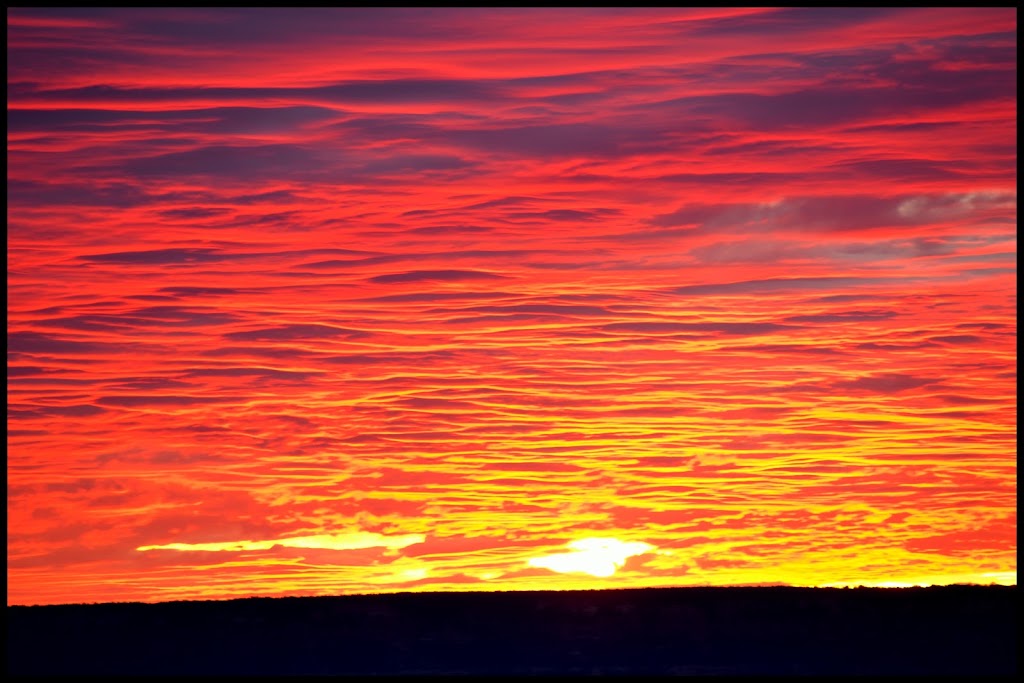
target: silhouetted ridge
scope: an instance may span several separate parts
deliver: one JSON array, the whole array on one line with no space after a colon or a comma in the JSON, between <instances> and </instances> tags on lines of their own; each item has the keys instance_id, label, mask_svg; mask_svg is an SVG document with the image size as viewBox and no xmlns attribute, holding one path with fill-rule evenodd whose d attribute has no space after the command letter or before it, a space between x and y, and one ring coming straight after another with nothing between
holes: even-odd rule
<instances>
[{"instance_id":1,"label":"silhouetted ridge","mask_svg":"<svg viewBox=\"0 0 1024 683\"><path fill-rule=\"evenodd\" d=\"M1010 674L1016 671L1016 586L952 586L898 589L819 589L776 587L643 589L605 591L418 593L306 598L254 598L224 601L8 607L8 674L87 675L495 674L834 674L957 675Z\"/></svg>"}]
</instances>

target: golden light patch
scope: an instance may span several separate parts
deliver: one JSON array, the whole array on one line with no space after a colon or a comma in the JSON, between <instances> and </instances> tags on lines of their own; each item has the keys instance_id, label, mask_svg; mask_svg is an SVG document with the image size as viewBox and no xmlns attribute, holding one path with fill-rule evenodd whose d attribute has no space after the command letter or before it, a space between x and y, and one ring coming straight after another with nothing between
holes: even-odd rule
<instances>
[{"instance_id":1,"label":"golden light patch","mask_svg":"<svg viewBox=\"0 0 1024 683\"><path fill-rule=\"evenodd\" d=\"M528 559L528 566L545 568L558 573L581 573L603 578L612 576L625 562L630 557L648 552L654 549L652 545L642 542L625 542L612 538L586 538L569 543L570 552Z\"/></svg>"},{"instance_id":2,"label":"golden light patch","mask_svg":"<svg viewBox=\"0 0 1024 683\"><path fill-rule=\"evenodd\" d=\"M399 574L403 579L411 581L418 580L425 578L429 575L429 569L426 567L416 567L404 570Z\"/></svg>"}]
</instances>

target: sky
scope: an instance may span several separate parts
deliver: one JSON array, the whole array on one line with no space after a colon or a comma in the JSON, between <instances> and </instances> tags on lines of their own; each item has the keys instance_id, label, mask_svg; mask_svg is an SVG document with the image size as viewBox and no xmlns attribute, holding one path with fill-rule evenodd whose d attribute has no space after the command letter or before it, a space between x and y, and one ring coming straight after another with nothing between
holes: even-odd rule
<instances>
[{"instance_id":1,"label":"sky","mask_svg":"<svg viewBox=\"0 0 1024 683\"><path fill-rule=\"evenodd\" d=\"M8 604L182 600L388 592L764 584L815 586L1016 582L1016 10L1011 8L683 8L25 9L8 9Z\"/></svg>"}]
</instances>

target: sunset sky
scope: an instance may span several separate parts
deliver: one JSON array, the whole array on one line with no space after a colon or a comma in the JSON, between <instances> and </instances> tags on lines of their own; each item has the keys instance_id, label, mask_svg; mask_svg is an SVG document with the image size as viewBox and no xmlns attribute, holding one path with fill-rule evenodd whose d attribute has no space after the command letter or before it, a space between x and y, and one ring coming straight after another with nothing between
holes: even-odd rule
<instances>
[{"instance_id":1,"label":"sunset sky","mask_svg":"<svg viewBox=\"0 0 1024 683\"><path fill-rule=\"evenodd\" d=\"M506 590L781 583L812 586L1016 582L1016 9L1007 8L227 9L8 9L8 605L442 590Z\"/></svg>"}]
</instances>

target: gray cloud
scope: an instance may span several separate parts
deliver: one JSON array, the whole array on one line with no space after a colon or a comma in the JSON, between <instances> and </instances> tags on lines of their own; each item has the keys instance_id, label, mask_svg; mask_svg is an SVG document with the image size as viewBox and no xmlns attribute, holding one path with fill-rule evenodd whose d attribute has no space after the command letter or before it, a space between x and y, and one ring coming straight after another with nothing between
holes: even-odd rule
<instances>
[{"instance_id":1,"label":"gray cloud","mask_svg":"<svg viewBox=\"0 0 1024 683\"><path fill-rule=\"evenodd\" d=\"M244 331L226 333L224 337L232 340L251 341L273 341L311 339L326 339L340 337L352 338L369 336L367 332L358 330L319 324L293 324L275 327Z\"/></svg>"},{"instance_id":2,"label":"gray cloud","mask_svg":"<svg viewBox=\"0 0 1024 683\"><path fill-rule=\"evenodd\" d=\"M364 301L379 302L429 302L455 300L481 300L502 299L515 297L515 294L504 292L420 292L404 294L365 298Z\"/></svg>"},{"instance_id":3,"label":"gray cloud","mask_svg":"<svg viewBox=\"0 0 1024 683\"><path fill-rule=\"evenodd\" d=\"M936 384L939 380L927 377L920 377L903 373L886 373L869 376L864 376L854 380L837 382L832 385L835 389L858 390L870 391L874 393L893 394L925 386Z\"/></svg>"},{"instance_id":4,"label":"gray cloud","mask_svg":"<svg viewBox=\"0 0 1024 683\"><path fill-rule=\"evenodd\" d=\"M225 253L215 249L205 248L169 248L163 249L106 253L86 255L78 257L82 260L100 263L113 263L151 265L159 265L193 263L213 262L238 258L237 254Z\"/></svg>"},{"instance_id":5,"label":"gray cloud","mask_svg":"<svg viewBox=\"0 0 1024 683\"><path fill-rule=\"evenodd\" d=\"M724 283L682 286L669 291L674 294L697 295L739 294L836 288L840 288L864 284L871 284L891 282L894 278L844 277L805 277L803 278L777 278Z\"/></svg>"},{"instance_id":6,"label":"gray cloud","mask_svg":"<svg viewBox=\"0 0 1024 683\"><path fill-rule=\"evenodd\" d=\"M826 314L805 315L791 316L783 319L787 322L800 323L835 323L858 322L866 322L890 319L899 315L896 311L877 310L875 311L849 311Z\"/></svg>"},{"instance_id":7,"label":"gray cloud","mask_svg":"<svg viewBox=\"0 0 1024 683\"><path fill-rule=\"evenodd\" d=\"M795 329L791 326L768 322L750 323L733 323L725 322L703 323L661 322L624 322L604 325L600 328L607 331L640 333L667 334L679 332L709 332L736 335L758 335L778 332Z\"/></svg>"},{"instance_id":8,"label":"gray cloud","mask_svg":"<svg viewBox=\"0 0 1024 683\"><path fill-rule=\"evenodd\" d=\"M504 279L505 276L487 272L466 270L424 270L422 271L411 271L403 273L390 274L371 277L370 281L378 283L403 283L429 281L460 281L494 279Z\"/></svg>"},{"instance_id":9,"label":"gray cloud","mask_svg":"<svg viewBox=\"0 0 1024 683\"><path fill-rule=\"evenodd\" d=\"M650 222L657 227L688 226L706 232L743 233L756 232L842 232L905 225L921 225L938 221L962 218L988 210L1000 209L1012 212L1016 196L1008 193L973 193L969 192L928 195L906 195L894 197L882 197L862 195L819 197L793 197L770 203L751 203L684 206L670 213L657 216Z\"/></svg>"},{"instance_id":10,"label":"gray cloud","mask_svg":"<svg viewBox=\"0 0 1024 683\"><path fill-rule=\"evenodd\" d=\"M16 332L8 334L8 352L32 354L40 353L47 354L67 354L71 355L86 354L108 353L118 350L119 346L98 342L75 341L33 332Z\"/></svg>"},{"instance_id":11,"label":"gray cloud","mask_svg":"<svg viewBox=\"0 0 1024 683\"><path fill-rule=\"evenodd\" d=\"M120 407L174 406L185 406L221 403L237 401L239 397L220 397L173 395L120 395L116 396L105 396L98 399L99 404Z\"/></svg>"}]
</instances>

